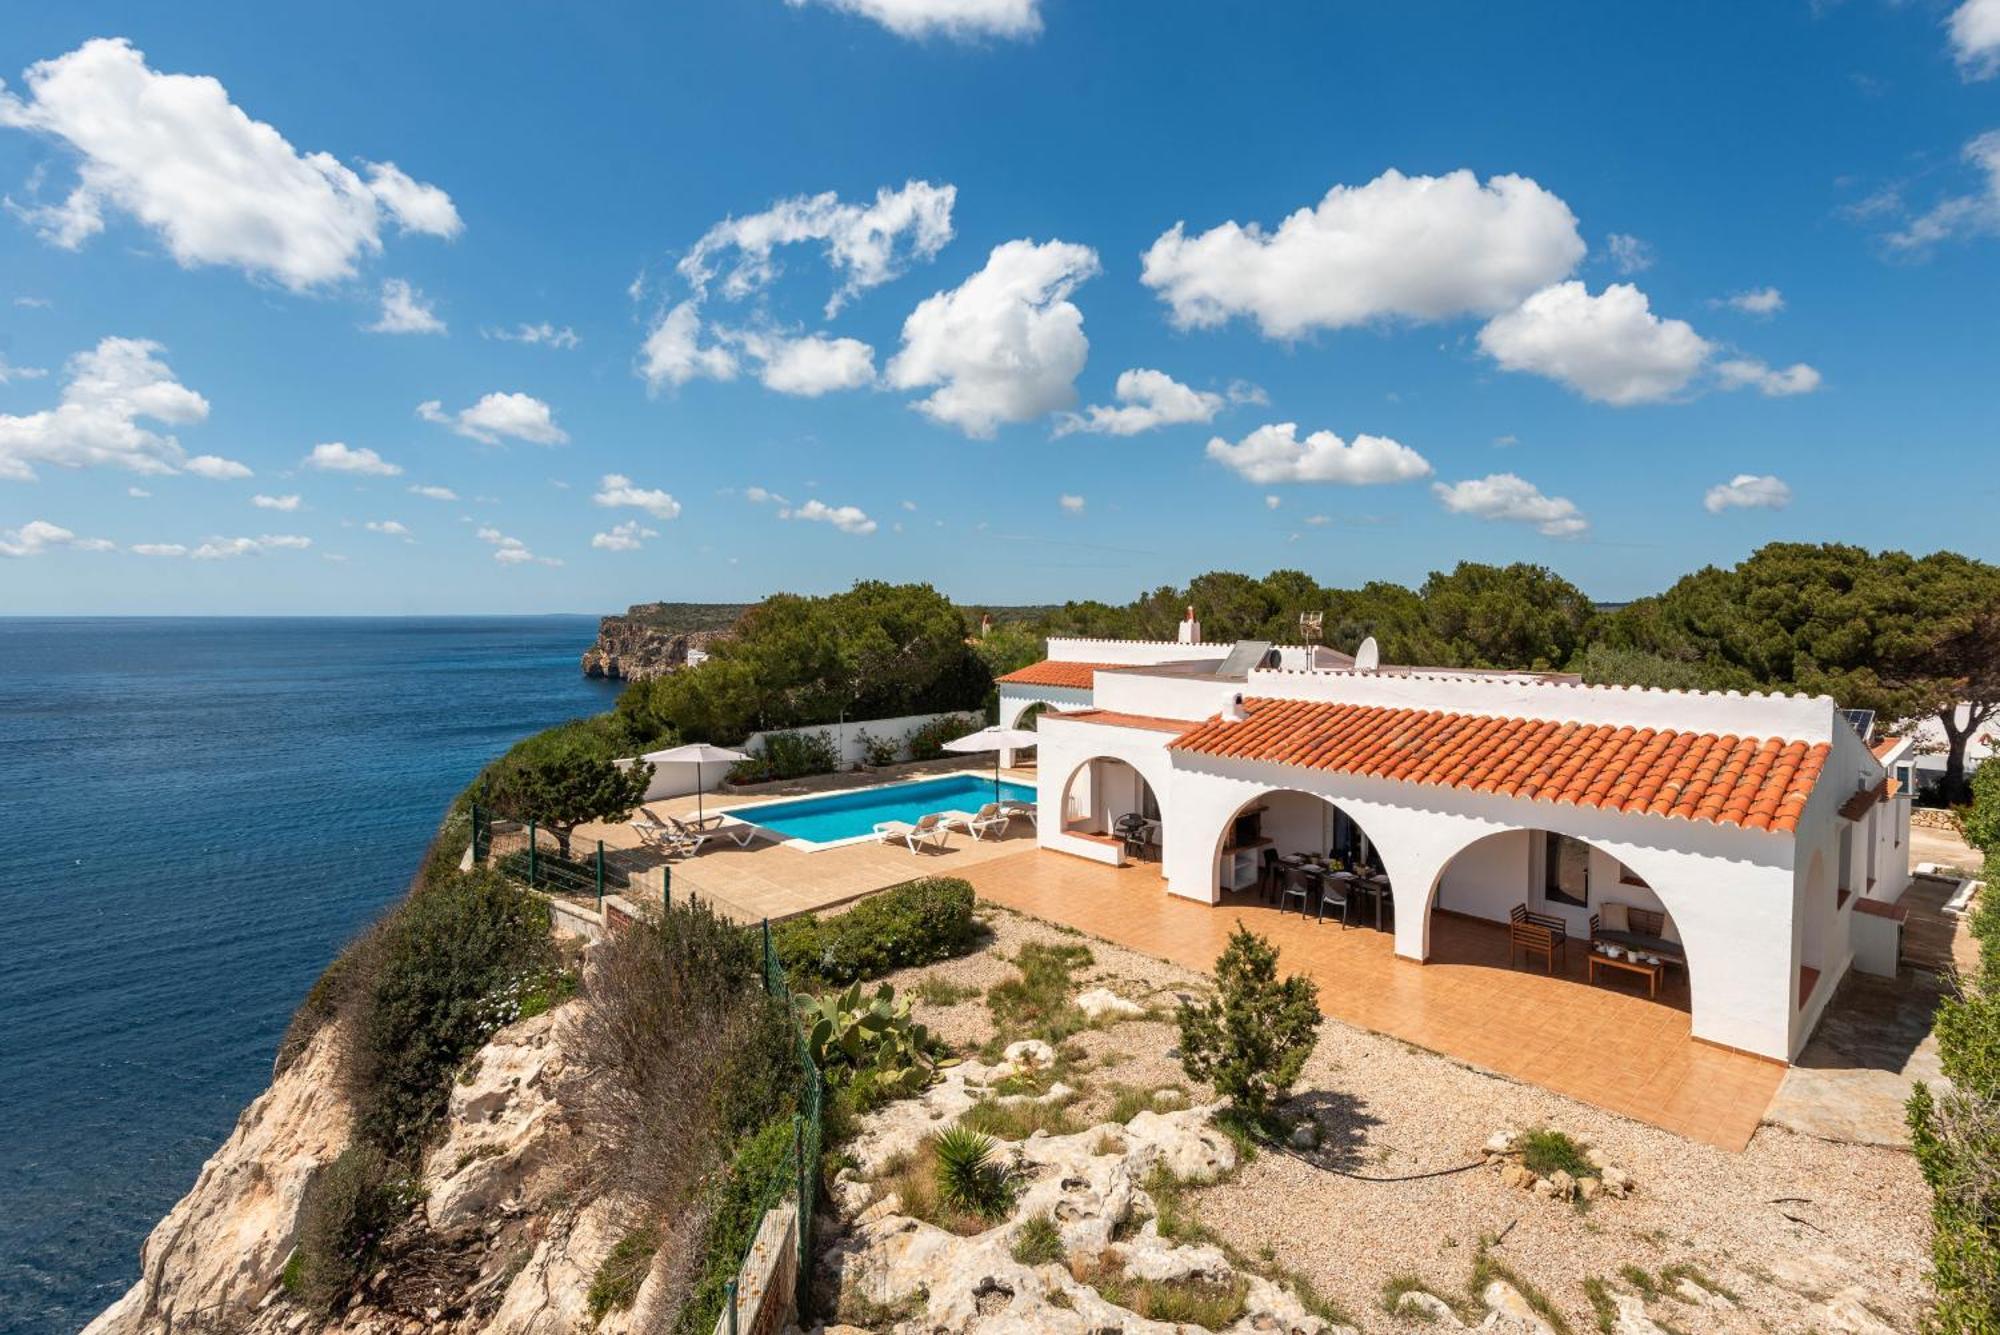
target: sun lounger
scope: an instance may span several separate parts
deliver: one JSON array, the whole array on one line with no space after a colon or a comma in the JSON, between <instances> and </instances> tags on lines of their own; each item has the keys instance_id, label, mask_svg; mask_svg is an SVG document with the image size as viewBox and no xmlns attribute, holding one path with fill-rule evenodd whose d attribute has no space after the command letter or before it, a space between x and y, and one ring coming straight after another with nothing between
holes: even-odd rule
<instances>
[{"instance_id":1,"label":"sun lounger","mask_svg":"<svg viewBox=\"0 0 2000 1335\"><path fill-rule=\"evenodd\" d=\"M999 804L1000 812L1011 818L1026 818L1032 826L1038 828L1037 807L1035 803L1029 802L1004 801Z\"/></svg>"},{"instance_id":2,"label":"sun lounger","mask_svg":"<svg viewBox=\"0 0 2000 1335\"><path fill-rule=\"evenodd\" d=\"M914 853L921 852L923 844L930 843L940 851L944 848L950 830L944 822L944 813L928 813L913 824L900 821L877 822L873 827L875 836L884 843L903 842Z\"/></svg>"},{"instance_id":3,"label":"sun lounger","mask_svg":"<svg viewBox=\"0 0 2000 1335\"><path fill-rule=\"evenodd\" d=\"M997 802L984 804L976 813L954 810L942 813L942 823L947 827L964 831L976 839L982 839L989 833L1004 834L1011 818Z\"/></svg>"}]
</instances>

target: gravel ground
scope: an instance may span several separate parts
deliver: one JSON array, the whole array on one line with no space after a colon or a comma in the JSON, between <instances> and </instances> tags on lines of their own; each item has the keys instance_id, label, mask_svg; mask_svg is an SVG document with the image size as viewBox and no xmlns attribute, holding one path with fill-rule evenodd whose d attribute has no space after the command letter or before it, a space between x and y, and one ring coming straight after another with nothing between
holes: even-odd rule
<instances>
[{"instance_id":1,"label":"gravel ground","mask_svg":"<svg viewBox=\"0 0 2000 1335\"><path fill-rule=\"evenodd\" d=\"M1299 1271L1369 1331L1407 1328L1383 1310L1380 1294L1391 1276L1415 1275L1441 1296L1463 1299L1481 1238L1505 1234L1491 1254L1549 1297L1578 1333L1596 1329L1582 1281L1593 1276L1631 1292L1619 1270L1690 1264L1738 1296L1736 1309L1695 1308L1670 1297L1651 1300L1654 1317L1688 1333L1774 1331L1915 1329L1922 1301L1929 1232L1926 1189L1908 1153L1827 1142L1766 1126L1743 1153L1732 1155L1329 1019L1288 1114L1317 1119L1326 1139L1316 1152L1260 1154L1228 1182L1199 1194L1198 1215L1242 1252ZM1206 991L1208 980L1178 966L982 904L993 939L970 957L893 976L899 992L931 977L982 990L981 995L945 1008L918 1002L916 1015L948 1041L969 1051L994 1035L983 990L1016 975L1009 958L1025 941L1088 943L1096 959L1077 974L1081 989L1102 985L1149 1006L1171 1008L1176 995ZM1637 1181L1631 1198L1599 1200L1586 1211L1505 1187L1490 1167L1401 1183L1357 1181L1435 1171L1471 1163L1494 1130L1549 1125L1598 1148ZM1145 1018L1115 1023L1071 1040L1084 1056L1075 1066L1091 1091L1075 1110L1089 1121L1108 1108L1112 1084L1183 1086L1197 1099L1212 1097L1179 1069L1172 1023ZM1846 1291L1846 1322L1826 1304Z\"/></svg>"}]
</instances>

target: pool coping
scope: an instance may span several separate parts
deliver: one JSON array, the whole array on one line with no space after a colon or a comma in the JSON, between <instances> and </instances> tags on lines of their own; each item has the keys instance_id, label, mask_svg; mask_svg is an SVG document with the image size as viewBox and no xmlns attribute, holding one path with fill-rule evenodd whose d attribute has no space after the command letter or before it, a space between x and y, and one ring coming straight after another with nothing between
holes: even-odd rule
<instances>
[{"instance_id":1,"label":"pool coping","mask_svg":"<svg viewBox=\"0 0 2000 1335\"><path fill-rule=\"evenodd\" d=\"M962 769L891 779L880 783L860 785L766 800L736 807L718 808L718 814L731 817L756 828L770 843L807 854L879 841L882 837L872 832L829 841L818 841L780 836L779 832L744 817L743 813L778 806L809 802L828 797L875 791L961 777L984 780L992 777L986 770ZM1018 780L1003 778L999 781L1021 787L1034 787Z\"/></svg>"}]
</instances>

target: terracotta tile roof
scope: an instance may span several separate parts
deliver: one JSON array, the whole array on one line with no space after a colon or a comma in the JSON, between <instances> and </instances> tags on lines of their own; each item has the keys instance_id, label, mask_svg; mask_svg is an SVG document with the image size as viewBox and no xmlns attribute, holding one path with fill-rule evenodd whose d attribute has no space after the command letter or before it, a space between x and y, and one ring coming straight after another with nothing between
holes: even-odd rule
<instances>
[{"instance_id":1,"label":"terracotta tile roof","mask_svg":"<svg viewBox=\"0 0 2000 1335\"><path fill-rule=\"evenodd\" d=\"M1191 725L1187 720L1140 715L1100 709L1081 709L1047 714L1043 718L1065 719L1102 725L1117 726L1178 734L1186 731Z\"/></svg>"},{"instance_id":2,"label":"terracotta tile roof","mask_svg":"<svg viewBox=\"0 0 2000 1335\"><path fill-rule=\"evenodd\" d=\"M1174 751L1270 762L1620 811L1697 819L1777 832L1792 832L1825 763L1829 745L1610 725L1594 725L1307 701L1247 700L1248 720L1234 723L1213 719L1193 727L1169 745Z\"/></svg>"},{"instance_id":3,"label":"terracotta tile roof","mask_svg":"<svg viewBox=\"0 0 2000 1335\"><path fill-rule=\"evenodd\" d=\"M1856 791L1838 809L1839 817L1849 821L1856 821L1865 817L1871 808L1893 792L1893 780L1885 777L1875 784Z\"/></svg>"},{"instance_id":4,"label":"terracotta tile roof","mask_svg":"<svg viewBox=\"0 0 2000 1335\"><path fill-rule=\"evenodd\" d=\"M1871 753L1879 760L1904 743L1904 739L1897 737L1885 737L1877 740L1870 746Z\"/></svg>"},{"instance_id":5,"label":"terracotta tile roof","mask_svg":"<svg viewBox=\"0 0 2000 1335\"><path fill-rule=\"evenodd\" d=\"M1053 687L1063 687L1089 690L1093 685L1094 674L1098 669L1119 666L1114 664L1052 660L1044 660L996 678L997 683Z\"/></svg>"}]
</instances>

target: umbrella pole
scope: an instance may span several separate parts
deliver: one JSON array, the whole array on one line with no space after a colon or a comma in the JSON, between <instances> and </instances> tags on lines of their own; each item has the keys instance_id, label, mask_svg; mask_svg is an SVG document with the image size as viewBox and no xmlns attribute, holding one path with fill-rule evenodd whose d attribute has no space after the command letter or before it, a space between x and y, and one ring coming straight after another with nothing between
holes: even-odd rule
<instances>
[{"instance_id":1,"label":"umbrella pole","mask_svg":"<svg viewBox=\"0 0 2000 1335\"><path fill-rule=\"evenodd\" d=\"M704 805L704 776L702 763L697 761L697 802L698 806L697 819L698 827L705 818Z\"/></svg>"}]
</instances>

